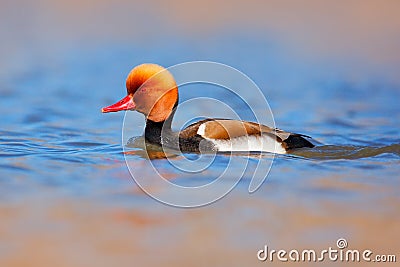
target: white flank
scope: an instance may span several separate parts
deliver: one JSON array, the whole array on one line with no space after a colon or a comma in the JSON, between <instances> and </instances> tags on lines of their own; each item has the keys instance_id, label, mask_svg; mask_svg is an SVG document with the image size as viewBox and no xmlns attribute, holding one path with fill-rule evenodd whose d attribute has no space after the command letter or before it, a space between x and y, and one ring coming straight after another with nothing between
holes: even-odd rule
<instances>
[{"instance_id":1,"label":"white flank","mask_svg":"<svg viewBox=\"0 0 400 267\"><path fill-rule=\"evenodd\" d=\"M281 154L285 154L286 150L282 147L281 143L278 142L274 139L266 135L262 136L244 136L235 138L228 140L206 139L214 143L219 151L224 152L234 151L238 152L241 151L268 152ZM198 130L200 130L201 125Z\"/></svg>"},{"instance_id":2,"label":"white flank","mask_svg":"<svg viewBox=\"0 0 400 267\"><path fill-rule=\"evenodd\" d=\"M202 123L199 127L197 133L198 135L202 136L206 135L205 134L206 123Z\"/></svg>"}]
</instances>

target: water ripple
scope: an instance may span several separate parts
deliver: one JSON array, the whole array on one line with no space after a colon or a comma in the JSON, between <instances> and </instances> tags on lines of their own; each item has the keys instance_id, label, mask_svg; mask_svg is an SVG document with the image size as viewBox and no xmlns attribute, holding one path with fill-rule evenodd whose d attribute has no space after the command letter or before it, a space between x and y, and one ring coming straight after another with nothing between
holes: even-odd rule
<instances>
[{"instance_id":1,"label":"water ripple","mask_svg":"<svg viewBox=\"0 0 400 267\"><path fill-rule=\"evenodd\" d=\"M85 155L93 153L97 154L101 153L114 154L119 153L123 150L120 145L112 145L105 143L86 141L78 141L46 142L40 139L25 139L21 138L19 139L11 138L7 140L7 138L2 138L0 144L0 157L20 157L32 155L67 155L71 154L78 155ZM89 160L88 156L85 157Z\"/></svg>"},{"instance_id":2,"label":"water ripple","mask_svg":"<svg viewBox=\"0 0 400 267\"><path fill-rule=\"evenodd\" d=\"M379 147L365 146L347 146L329 145L316 147L312 149L300 149L291 153L294 155L306 158L313 159L325 160L348 159L357 159L374 157L385 154L392 154L400 157L400 144L393 144L391 145L383 146Z\"/></svg>"}]
</instances>

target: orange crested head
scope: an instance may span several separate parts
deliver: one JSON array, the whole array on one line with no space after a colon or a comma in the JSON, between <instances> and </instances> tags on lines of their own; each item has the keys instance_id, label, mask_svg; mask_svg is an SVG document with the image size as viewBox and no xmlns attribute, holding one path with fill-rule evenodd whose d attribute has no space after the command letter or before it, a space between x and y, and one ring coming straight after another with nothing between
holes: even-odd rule
<instances>
[{"instance_id":1,"label":"orange crested head","mask_svg":"<svg viewBox=\"0 0 400 267\"><path fill-rule=\"evenodd\" d=\"M145 115L147 119L157 122L165 121L172 113L174 107L178 100L178 89L174 78L168 70L156 64L142 64L132 69L128 75L126 82L127 96L123 99L115 104L102 109L102 112L112 112L124 110L135 110Z\"/></svg>"}]
</instances>

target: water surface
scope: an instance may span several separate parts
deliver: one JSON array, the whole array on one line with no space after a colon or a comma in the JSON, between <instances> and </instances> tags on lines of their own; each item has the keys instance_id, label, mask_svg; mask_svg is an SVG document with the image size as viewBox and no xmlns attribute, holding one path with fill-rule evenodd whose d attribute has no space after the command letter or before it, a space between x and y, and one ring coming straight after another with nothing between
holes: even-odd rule
<instances>
[{"instance_id":1,"label":"water surface","mask_svg":"<svg viewBox=\"0 0 400 267\"><path fill-rule=\"evenodd\" d=\"M13 46L11 36L3 46L14 49L1 64L9 67L1 72L0 93L1 128L0 134L0 266L160 266L252 266L264 264L257 261L256 254L265 244L275 249L323 249L335 245L338 238L346 238L350 248L368 249L381 254L393 254L399 252L400 150L400 104L400 87L393 73L399 63L394 57L375 54L377 41L354 58L339 49L335 42L330 47L338 53L321 50L317 52L335 60L315 61L310 54L296 57L287 42L269 30L253 29L243 24L243 31L225 30L211 37L204 33L207 29L197 29L202 36L194 38L177 31L173 39L150 35L123 41L116 32L110 40L83 38L97 27L88 26L77 33L68 32L69 46L53 32L48 36L39 30L47 28L46 16L35 20L37 37L29 48L23 45ZM196 209L179 209L164 205L147 196L133 181L125 164L122 135L123 114L101 114L100 108L118 100L125 94L124 79L132 66L145 62L154 62L167 66L194 59L220 61L241 70L257 83L267 98L274 114L276 127L309 135L324 144L315 148L298 150L288 155L277 155L267 178L259 190L252 194L247 193L250 177L247 173L230 194L211 205ZM223 169L230 157L218 154L211 167L193 177L179 172L165 159L156 159L152 162L174 183L191 186L210 183ZM234 105L236 101L223 91L197 85L181 89L181 101L202 95L225 99ZM209 111L219 115L221 108L191 105L177 115L173 126L178 129L187 122L187 117ZM137 152L126 155L145 177L152 177L154 170L143 167L148 159L136 149L128 149ZM132 114L130 124L131 137L142 135L144 126L143 115ZM55 19L60 9L47 5L50 11L32 10L32 18L43 13ZM249 169L272 158L267 154L249 161ZM105 5L98 5L93 14L110 14L119 17ZM280 34L291 28L288 24L274 28ZM398 32L388 32L384 35L396 40ZM296 40L299 29L294 27L291 41ZM232 158L234 168L242 156L237 155ZM237 108L237 112L250 119L243 109ZM359 64L358 57L366 59L367 65ZM104 21L94 15L88 21ZM23 28L29 32L29 22ZM171 161L183 161L182 156ZM80 37L86 42L79 46Z\"/></svg>"}]
</instances>

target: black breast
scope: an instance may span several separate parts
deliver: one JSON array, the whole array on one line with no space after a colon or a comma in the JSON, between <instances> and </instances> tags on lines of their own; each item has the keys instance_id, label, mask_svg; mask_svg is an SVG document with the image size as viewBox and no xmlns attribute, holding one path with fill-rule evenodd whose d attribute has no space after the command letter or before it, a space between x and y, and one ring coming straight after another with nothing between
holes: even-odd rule
<instances>
[{"instance_id":1,"label":"black breast","mask_svg":"<svg viewBox=\"0 0 400 267\"><path fill-rule=\"evenodd\" d=\"M173 149L178 149L183 152L187 152L214 151L215 147L213 143L205 139L197 134L197 127L190 126L185 129L180 133L173 132L170 127L170 124L166 124L166 122L154 122L148 119L146 122L145 134L145 138L147 142L168 148Z\"/></svg>"}]
</instances>

